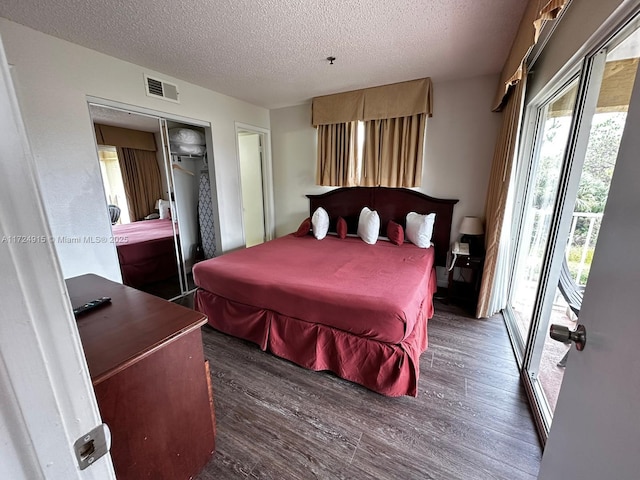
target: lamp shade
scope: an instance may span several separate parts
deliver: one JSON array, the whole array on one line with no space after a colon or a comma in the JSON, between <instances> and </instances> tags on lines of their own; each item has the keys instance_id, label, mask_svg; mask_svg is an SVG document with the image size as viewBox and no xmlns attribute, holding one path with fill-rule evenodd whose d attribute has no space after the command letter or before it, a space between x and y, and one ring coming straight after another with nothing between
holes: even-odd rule
<instances>
[{"instance_id":1,"label":"lamp shade","mask_svg":"<svg viewBox=\"0 0 640 480\"><path fill-rule=\"evenodd\" d=\"M463 218L459 231L461 235L482 235L484 232L483 224L480 218L471 216L467 216Z\"/></svg>"}]
</instances>

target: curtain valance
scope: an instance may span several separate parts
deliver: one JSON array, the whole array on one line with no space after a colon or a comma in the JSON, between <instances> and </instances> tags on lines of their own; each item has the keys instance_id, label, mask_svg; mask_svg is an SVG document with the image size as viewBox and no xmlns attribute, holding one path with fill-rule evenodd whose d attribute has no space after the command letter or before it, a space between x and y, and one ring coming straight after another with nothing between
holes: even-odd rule
<instances>
[{"instance_id":1,"label":"curtain valance","mask_svg":"<svg viewBox=\"0 0 640 480\"><path fill-rule=\"evenodd\" d=\"M312 105L312 122L313 126L361 121L406 117L418 114L432 115L433 89L430 77L416 80L329 95L314 98Z\"/></svg>"},{"instance_id":2,"label":"curtain valance","mask_svg":"<svg viewBox=\"0 0 640 480\"><path fill-rule=\"evenodd\" d=\"M540 32L545 22L556 18L570 0L530 0L523 15L515 38L501 74L498 89L493 106L493 111L500 111L506 103L509 88L519 82L523 78L524 63L532 48L537 43Z\"/></svg>"},{"instance_id":3,"label":"curtain valance","mask_svg":"<svg viewBox=\"0 0 640 480\"><path fill-rule=\"evenodd\" d=\"M107 145L124 148L129 148L147 151L156 151L156 147L155 138L153 133L112 126L98 124L94 124L97 143L100 145Z\"/></svg>"}]
</instances>

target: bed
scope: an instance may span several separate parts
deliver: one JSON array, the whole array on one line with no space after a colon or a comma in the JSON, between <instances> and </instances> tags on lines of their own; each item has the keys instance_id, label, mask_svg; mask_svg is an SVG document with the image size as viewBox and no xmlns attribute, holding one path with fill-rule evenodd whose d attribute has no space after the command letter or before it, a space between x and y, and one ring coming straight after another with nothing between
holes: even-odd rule
<instances>
[{"instance_id":1,"label":"bed","mask_svg":"<svg viewBox=\"0 0 640 480\"><path fill-rule=\"evenodd\" d=\"M176 247L174 240L174 226L171 219L156 219L133 222L126 224L112 226L112 232L116 244L117 252L124 284L136 288L167 279L177 275Z\"/></svg>"},{"instance_id":2,"label":"bed","mask_svg":"<svg viewBox=\"0 0 640 480\"><path fill-rule=\"evenodd\" d=\"M404 225L407 212L436 213L433 237L434 248L422 249L408 242L398 246L381 239L374 245L365 244L360 238L352 236L342 239L330 234L321 241L310 235L298 237L291 234L257 246L234 252L196 264L193 271L196 285L196 308L207 315L211 326L223 332L258 344L261 348L311 370L328 370L341 377L388 396L416 395L419 375L419 357L427 347L427 321L433 314L432 296L436 289L435 266L444 266L448 249L454 200L435 199L411 190L376 187L339 188L323 195L309 195L311 213L322 206L330 215L330 232L335 232L338 217L345 218L349 234L355 234L360 210L367 205L380 215L381 235L385 234L388 220Z\"/></svg>"}]
</instances>

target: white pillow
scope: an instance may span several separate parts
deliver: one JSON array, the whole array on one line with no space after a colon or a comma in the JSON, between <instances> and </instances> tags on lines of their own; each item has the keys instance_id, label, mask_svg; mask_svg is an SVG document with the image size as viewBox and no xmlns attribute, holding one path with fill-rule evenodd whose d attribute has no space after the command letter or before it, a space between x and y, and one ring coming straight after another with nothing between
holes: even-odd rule
<instances>
[{"instance_id":1,"label":"white pillow","mask_svg":"<svg viewBox=\"0 0 640 480\"><path fill-rule=\"evenodd\" d=\"M368 207L364 207L361 211L359 218L357 233L360 238L366 243L371 245L375 244L378 238L380 227L380 219L378 213L369 209Z\"/></svg>"},{"instance_id":2,"label":"white pillow","mask_svg":"<svg viewBox=\"0 0 640 480\"><path fill-rule=\"evenodd\" d=\"M410 242L421 248L426 248L430 247L436 213L432 213L427 215L423 215L413 212L409 212L406 217L406 236Z\"/></svg>"},{"instance_id":3,"label":"white pillow","mask_svg":"<svg viewBox=\"0 0 640 480\"><path fill-rule=\"evenodd\" d=\"M159 216L160 219L165 219L170 218L170 201L161 199L156 203L158 204Z\"/></svg>"},{"instance_id":4,"label":"white pillow","mask_svg":"<svg viewBox=\"0 0 640 480\"><path fill-rule=\"evenodd\" d=\"M322 240L327 234L329 226L329 217L327 212L322 207L318 207L314 213L311 221L312 225L312 229L315 239Z\"/></svg>"}]
</instances>

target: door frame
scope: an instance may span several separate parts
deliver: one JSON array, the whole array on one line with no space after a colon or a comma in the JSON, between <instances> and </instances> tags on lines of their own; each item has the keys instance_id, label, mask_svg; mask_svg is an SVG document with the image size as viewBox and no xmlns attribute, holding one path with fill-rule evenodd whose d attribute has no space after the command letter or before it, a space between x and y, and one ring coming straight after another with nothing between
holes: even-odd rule
<instances>
[{"instance_id":1,"label":"door frame","mask_svg":"<svg viewBox=\"0 0 640 480\"><path fill-rule=\"evenodd\" d=\"M235 122L236 150L237 167L240 184L239 197L240 205L244 208L242 197L242 192L240 164L240 150L238 136L240 132L248 132L260 135L262 140L262 177L265 233L265 242L275 238L275 213L273 183L273 174L271 150L271 130L240 122ZM246 235L243 221L242 230L243 243L246 245Z\"/></svg>"},{"instance_id":2,"label":"door frame","mask_svg":"<svg viewBox=\"0 0 640 480\"><path fill-rule=\"evenodd\" d=\"M90 468L79 470L73 448L73 443L101 423L101 419L79 334L60 266L44 209L35 163L32 156L2 44L0 39L0 123L5 133L0 139L0 182L4 195L0 207L0 263L3 273L0 277L0 296L3 306L0 312L0 403L0 477L16 478L116 479L110 454L95 461Z\"/></svg>"}]
</instances>

